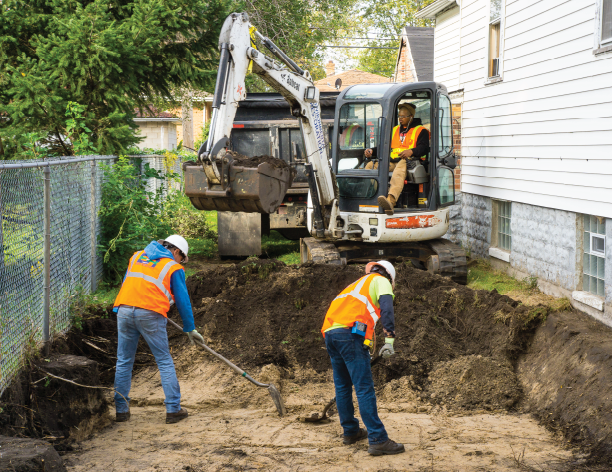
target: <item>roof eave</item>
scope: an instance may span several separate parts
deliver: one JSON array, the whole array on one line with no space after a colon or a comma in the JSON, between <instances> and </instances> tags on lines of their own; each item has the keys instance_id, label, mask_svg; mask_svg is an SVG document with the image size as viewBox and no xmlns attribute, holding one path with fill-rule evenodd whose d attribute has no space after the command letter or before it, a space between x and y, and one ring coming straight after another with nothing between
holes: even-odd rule
<instances>
[{"instance_id":1,"label":"roof eave","mask_svg":"<svg viewBox=\"0 0 612 472\"><path fill-rule=\"evenodd\" d=\"M134 119L135 122L178 122L181 120L178 118L166 118L146 117L139 117Z\"/></svg>"},{"instance_id":2,"label":"roof eave","mask_svg":"<svg viewBox=\"0 0 612 472\"><path fill-rule=\"evenodd\" d=\"M432 3L426 7L420 10L415 14L415 18L424 19L435 19L438 14L458 4L456 0L437 0Z\"/></svg>"}]
</instances>

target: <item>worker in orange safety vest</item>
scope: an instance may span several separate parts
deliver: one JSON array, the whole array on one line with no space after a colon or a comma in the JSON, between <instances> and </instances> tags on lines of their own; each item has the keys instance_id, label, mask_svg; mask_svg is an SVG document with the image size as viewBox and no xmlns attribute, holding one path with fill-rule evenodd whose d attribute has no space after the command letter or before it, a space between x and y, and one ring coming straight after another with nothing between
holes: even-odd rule
<instances>
[{"instance_id":1,"label":"worker in orange safety vest","mask_svg":"<svg viewBox=\"0 0 612 472\"><path fill-rule=\"evenodd\" d=\"M166 416L166 423L175 423L187 417L188 413L180 404L180 389L169 347L166 329L168 311L175 302L179 313L183 321L183 329L189 336L190 341L194 344L194 339L205 342L195 328L192 308L185 281L185 273L181 264L188 262L188 242L180 235L172 235L164 240L152 241L144 250L136 252L131 258L122 286L114 304L114 310L117 314L118 339L115 381L115 394L116 422L128 421L130 417L129 402L129 393L131 386L131 376L139 339L142 334L154 356L160 372L161 381L165 396Z\"/></svg>"},{"instance_id":2,"label":"worker in orange safety vest","mask_svg":"<svg viewBox=\"0 0 612 472\"><path fill-rule=\"evenodd\" d=\"M408 103L398 106L398 115L399 125L393 127L389 171L393 172L389 186L388 197L378 196L378 203L382 210L391 215L396 204L402 192L407 174L407 160L419 159L425 161L429 148L429 131L421 124L421 120L414 118L416 110L414 105ZM376 156L376 148L364 150L364 157L369 158ZM369 162L364 168L369 169L378 169L378 163Z\"/></svg>"},{"instance_id":3,"label":"worker in orange safety vest","mask_svg":"<svg viewBox=\"0 0 612 472\"><path fill-rule=\"evenodd\" d=\"M368 453L372 455L397 454L405 451L404 446L390 440L378 414L370 364L370 347L373 343L375 326L378 320L382 320L385 342L379 353L384 359L394 354L395 327L393 305L395 278L395 269L389 261L380 261L367 263L365 275L342 291L332 302L327 312L321 331L325 339L326 347L331 360L336 394L336 404L344 434L343 444L349 445L368 437L369 443ZM359 422L354 416L352 392L354 386L359 406L359 410L367 431L359 427Z\"/></svg>"}]
</instances>

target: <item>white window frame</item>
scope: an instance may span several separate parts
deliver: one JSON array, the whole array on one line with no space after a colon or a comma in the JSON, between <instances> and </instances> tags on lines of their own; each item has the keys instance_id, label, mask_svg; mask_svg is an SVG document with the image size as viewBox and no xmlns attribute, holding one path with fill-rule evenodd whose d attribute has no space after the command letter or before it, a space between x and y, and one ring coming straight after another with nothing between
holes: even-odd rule
<instances>
[{"instance_id":1,"label":"white window frame","mask_svg":"<svg viewBox=\"0 0 612 472\"><path fill-rule=\"evenodd\" d=\"M604 280L604 294L605 292L605 274L606 258L605 254L606 250L606 240L605 219L604 221L604 234L593 231L585 229L584 224L582 230L583 234L588 232L589 249L587 252L586 247L583 247L582 279L583 279L582 291L591 295L602 298L605 295L597 294L589 290L584 290L584 276L594 277L597 280ZM603 279L597 274L593 275L585 273L585 266L586 262L583 258L587 256L594 256L601 259L604 265L604 274ZM604 246L603 253L598 251L593 250L593 238L602 238L604 241ZM585 214L583 216L583 222L586 217L592 220L594 216Z\"/></svg>"},{"instance_id":2,"label":"white window frame","mask_svg":"<svg viewBox=\"0 0 612 472\"><path fill-rule=\"evenodd\" d=\"M597 55L597 54L608 53L612 53L612 38L607 39L606 41L602 41L602 39L603 7L604 1L610 1L612 4L612 0L597 0L596 5L595 28L594 42L594 46L593 53Z\"/></svg>"},{"instance_id":3,"label":"white window frame","mask_svg":"<svg viewBox=\"0 0 612 472\"><path fill-rule=\"evenodd\" d=\"M505 12L506 0L501 0L500 16L499 21L500 26L499 39L499 62L498 75L496 76L489 77L489 66L490 44L490 26L496 23L496 21L492 22L490 20L490 13L492 0L488 0L486 14L487 21L485 35L486 46L485 63L484 69L485 71L485 85L497 83L503 81L503 60L504 42L505 20Z\"/></svg>"},{"instance_id":4,"label":"white window frame","mask_svg":"<svg viewBox=\"0 0 612 472\"><path fill-rule=\"evenodd\" d=\"M590 254L605 258L605 235L593 233L590 233ZM604 244L603 251L601 252L593 249L594 247L593 240L595 239L602 239Z\"/></svg>"}]
</instances>

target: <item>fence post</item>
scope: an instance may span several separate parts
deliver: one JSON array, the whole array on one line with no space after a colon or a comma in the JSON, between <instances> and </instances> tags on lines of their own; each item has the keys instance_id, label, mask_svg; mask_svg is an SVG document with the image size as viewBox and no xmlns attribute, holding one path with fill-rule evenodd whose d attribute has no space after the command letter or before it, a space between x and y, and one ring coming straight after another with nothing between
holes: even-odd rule
<instances>
[{"instance_id":1,"label":"fence post","mask_svg":"<svg viewBox=\"0 0 612 472\"><path fill-rule=\"evenodd\" d=\"M43 314L43 331L42 335L43 347L43 351L44 355L48 355L50 346L50 286L51 259L50 255L51 237L51 190L50 179L51 167L48 165L44 167L44 291Z\"/></svg>"},{"instance_id":2,"label":"fence post","mask_svg":"<svg viewBox=\"0 0 612 472\"><path fill-rule=\"evenodd\" d=\"M94 293L97 287L97 279L96 281L97 274L96 265L97 260L96 256L97 242L96 232L97 228L96 198L97 168L95 158L91 162L91 216L92 220L91 227L91 239L90 243L91 247L91 258L90 262L91 268L91 293Z\"/></svg>"}]
</instances>

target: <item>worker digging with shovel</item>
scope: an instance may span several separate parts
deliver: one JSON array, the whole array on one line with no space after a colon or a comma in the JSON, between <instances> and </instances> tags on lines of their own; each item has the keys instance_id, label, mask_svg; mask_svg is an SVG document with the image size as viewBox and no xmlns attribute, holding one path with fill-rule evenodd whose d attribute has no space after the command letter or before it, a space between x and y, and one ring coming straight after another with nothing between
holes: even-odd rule
<instances>
[{"instance_id":1,"label":"worker digging with shovel","mask_svg":"<svg viewBox=\"0 0 612 472\"><path fill-rule=\"evenodd\" d=\"M386 342L378 354L386 359L394 354L393 344L395 339L393 301L394 297L393 290L395 283L395 269L389 261L368 262L365 270L366 274L341 292L332 302L321 329L332 364L336 396L336 404L344 434L342 443L350 445L368 437L369 443L368 453L375 456L397 454L405 451L404 446L389 439L384 426L378 415L370 362L370 347L373 341L376 322L381 318ZM354 416L354 408L351 394L354 385L362 420L368 430L360 429L358 420Z\"/></svg>"},{"instance_id":2,"label":"worker digging with shovel","mask_svg":"<svg viewBox=\"0 0 612 472\"><path fill-rule=\"evenodd\" d=\"M144 337L154 357L160 372L161 381L165 396L166 416L166 423L176 423L186 418L189 414L180 404L180 389L173 361L170 352L166 328L167 322L167 314L172 304L176 302L179 314L183 321L183 331L187 333L192 344L197 340L203 343L204 339L195 329L192 307L186 286L184 269L181 264L188 262L188 242L180 235L172 235L164 240L152 241L144 250L136 252L131 258L122 286L114 304L114 310L117 314L118 339L115 387L116 422L124 422L130 420L129 397L132 371L140 335Z\"/></svg>"}]
</instances>

